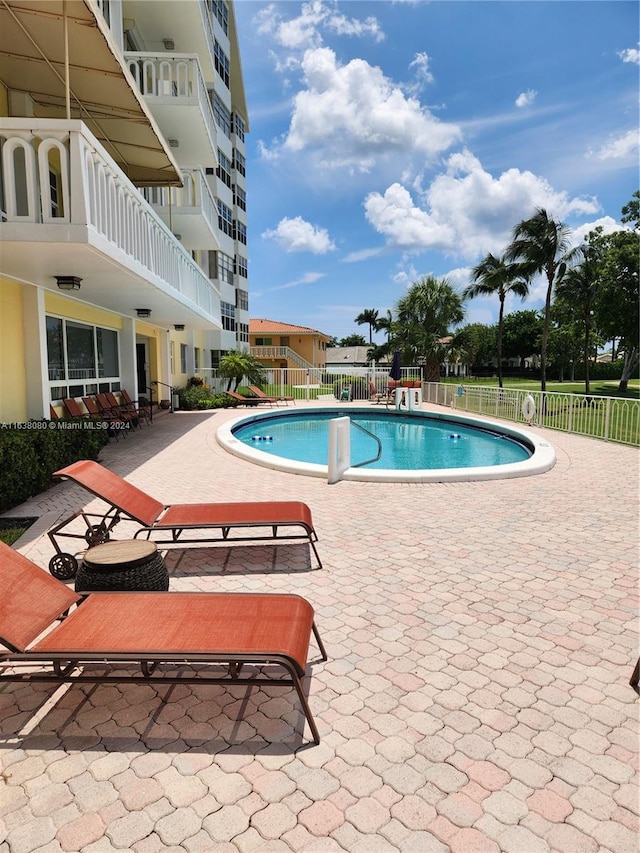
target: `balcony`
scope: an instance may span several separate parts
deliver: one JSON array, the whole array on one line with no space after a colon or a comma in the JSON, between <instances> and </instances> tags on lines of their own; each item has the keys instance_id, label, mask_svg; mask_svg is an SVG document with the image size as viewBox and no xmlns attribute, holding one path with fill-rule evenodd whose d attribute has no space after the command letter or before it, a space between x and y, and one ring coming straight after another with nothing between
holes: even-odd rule
<instances>
[{"instance_id":1,"label":"balcony","mask_svg":"<svg viewBox=\"0 0 640 853\"><path fill-rule=\"evenodd\" d=\"M82 300L133 317L136 307L151 308L153 324L169 328L178 322L205 329L220 328L220 299L218 291L174 235L82 122L23 118L0 118L4 204L0 233L0 253L2 274L56 291L55 275L72 275L82 278Z\"/></svg>"},{"instance_id":2,"label":"balcony","mask_svg":"<svg viewBox=\"0 0 640 853\"><path fill-rule=\"evenodd\" d=\"M136 53L126 52L125 58L128 68L135 80L146 104L163 134L168 141L180 166L192 164L215 168L217 164L217 134L213 110L197 56L185 54L163 53Z\"/></svg>"},{"instance_id":3,"label":"balcony","mask_svg":"<svg viewBox=\"0 0 640 853\"><path fill-rule=\"evenodd\" d=\"M184 169L182 173L184 184L183 188L167 187L150 187L143 190L144 196L168 227L188 249L215 250L220 248L217 237L218 229L218 216L216 202L202 169Z\"/></svg>"},{"instance_id":4,"label":"balcony","mask_svg":"<svg viewBox=\"0 0 640 853\"><path fill-rule=\"evenodd\" d=\"M179 52L199 55L206 81L215 80L215 71L213 49L215 36L212 18L204 0L186 3L181 0L165 0L159 3L150 3L145 0L127 0L125 15L144 35L146 44L160 43L166 39L171 39Z\"/></svg>"}]
</instances>

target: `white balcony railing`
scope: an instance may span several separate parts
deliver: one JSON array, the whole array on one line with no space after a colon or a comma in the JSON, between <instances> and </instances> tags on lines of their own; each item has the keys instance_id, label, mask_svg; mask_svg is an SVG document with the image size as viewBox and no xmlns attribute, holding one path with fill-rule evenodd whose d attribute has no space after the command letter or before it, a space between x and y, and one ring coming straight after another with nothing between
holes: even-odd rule
<instances>
[{"instance_id":1,"label":"white balcony railing","mask_svg":"<svg viewBox=\"0 0 640 853\"><path fill-rule=\"evenodd\" d=\"M126 52L125 59L129 69L143 95L153 111L153 100L171 98L186 103L190 102L197 103L202 114L214 152L216 148L216 128L213 110L205 82L197 56L185 54Z\"/></svg>"},{"instance_id":2,"label":"white balcony railing","mask_svg":"<svg viewBox=\"0 0 640 853\"><path fill-rule=\"evenodd\" d=\"M39 119L3 118L0 122L0 136L2 140L2 175L5 206L2 215L5 223L44 225L42 233L34 236L33 240L68 242L71 234L89 234L89 243L110 246L114 256L122 253L129 270L164 290L168 288L188 299L205 315L214 319L219 313L219 295L208 278L139 192L82 122ZM60 226L59 235L49 226ZM83 226L74 231L70 226Z\"/></svg>"},{"instance_id":3,"label":"white balcony railing","mask_svg":"<svg viewBox=\"0 0 640 853\"><path fill-rule=\"evenodd\" d=\"M148 187L143 189L143 193L147 201L155 208L163 208L173 212L174 216L179 217L183 214L199 215L204 219L215 241L218 229L218 213L216 201L207 181L204 171L200 168L182 169L183 187ZM171 222L168 222L169 227L176 231Z\"/></svg>"}]
</instances>

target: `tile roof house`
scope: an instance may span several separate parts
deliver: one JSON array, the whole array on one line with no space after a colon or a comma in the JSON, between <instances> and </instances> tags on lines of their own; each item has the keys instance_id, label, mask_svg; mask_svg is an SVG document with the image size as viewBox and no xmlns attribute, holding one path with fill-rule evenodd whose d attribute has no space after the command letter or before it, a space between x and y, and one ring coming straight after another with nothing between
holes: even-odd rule
<instances>
[{"instance_id":1,"label":"tile roof house","mask_svg":"<svg viewBox=\"0 0 640 853\"><path fill-rule=\"evenodd\" d=\"M250 352L267 367L276 368L324 368L326 364L327 344L332 337L312 328L266 319L249 319Z\"/></svg>"}]
</instances>

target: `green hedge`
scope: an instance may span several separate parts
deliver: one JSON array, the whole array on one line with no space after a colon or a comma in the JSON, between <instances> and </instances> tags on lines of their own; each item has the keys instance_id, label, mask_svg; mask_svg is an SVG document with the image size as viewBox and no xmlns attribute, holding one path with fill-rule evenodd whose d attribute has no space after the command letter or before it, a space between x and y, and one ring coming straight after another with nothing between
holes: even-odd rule
<instances>
[{"instance_id":1,"label":"green hedge","mask_svg":"<svg viewBox=\"0 0 640 853\"><path fill-rule=\"evenodd\" d=\"M0 470L2 474L0 481L0 512L4 512L53 485L52 473L58 469L81 459L97 459L101 449L110 441L106 430L66 429L63 424L76 422L58 421L55 428L49 428L49 421L31 421L19 426L0 424Z\"/></svg>"}]
</instances>

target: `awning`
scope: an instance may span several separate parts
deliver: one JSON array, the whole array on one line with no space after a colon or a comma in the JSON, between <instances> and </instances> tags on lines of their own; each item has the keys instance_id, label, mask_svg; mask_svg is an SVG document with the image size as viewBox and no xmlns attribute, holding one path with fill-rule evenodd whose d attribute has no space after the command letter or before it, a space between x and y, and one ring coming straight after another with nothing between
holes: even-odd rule
<instances>
[{"instance_id":1,"label":"awning","mask_svg":"<svg viewBox=\"0 0 640 853\"><path fill-rule=\"evenodd\" d=\"M69 68L70 118L83 121L136 186L181 184L179 168L124 63L111 33L94 0L66 0ZM0 0L0 80L10 89L10 97L31 99L34 118L66 119L64 0Z\"/></svg>"}]
</instances>

